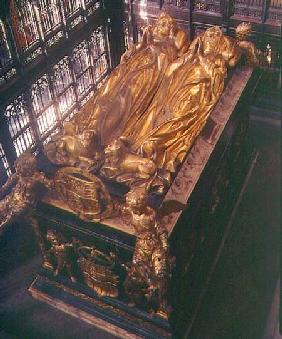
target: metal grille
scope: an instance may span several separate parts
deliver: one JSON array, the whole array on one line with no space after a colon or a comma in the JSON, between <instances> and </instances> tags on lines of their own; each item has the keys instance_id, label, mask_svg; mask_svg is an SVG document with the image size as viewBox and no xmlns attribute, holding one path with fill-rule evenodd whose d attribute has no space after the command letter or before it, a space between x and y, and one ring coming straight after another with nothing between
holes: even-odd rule
<instances>
[{"instance_id":1,"label":"metal grille","mask_svg":"<svg viewBox=\"0 0 282 339\"><path fill-rule=\"evenodd\" d=\"M41 16L42 30L44 34L47 34L53 30L62 23L62 18L60 12L60 4L58 0L39 0L38 4L39 14Z\"/></svg>"},{"instance_id":2,"label":"metal grille","mask_svg":"<svg viewBox=\"0 0 282 339\"><path fill-rule=\"evenodd\" d=\"M10 176L12 174L11 169L9 165L2 146L0 143L0 175L1 178L5 178L5 176Z\"/></svg>"},{"instance_id":3,"label":"metal grille","mask_svg":"<svg viewBox=\"0 0 282 339\"><path fill-rule=\"evenodd\" d=\"M82 1L80 0L62 0L62 5L64 9L66 17L70 17L71 16L82 7Z\"/></svg>"},{"instance_id":4,"label":"metal grille","mask_svg":"<svg viewBox=\"0 0 282 339\"><path fill-rule=\"evenodd\" d=\"M53 103L47 75L44 75L33 84L31 91L33 111L36 117L38 128L41 138L48 132L56 125L57 121L54 104Z\"/></svg>"},{"instance_id":5,"label":"metal grille","mask_svg":"<svg viewBox=\"0 0 282 339\"><path fill-rule=\"evenodd\" d=\"M35 14L34 9L31 2L27 1L23 1L18 5L16 6L15 0L11 2L12 26L18 47L24 51L25 51L35 44L39 39L39 32Z\"/></svg>"},{"instance_id":6,"label":"metal grille","mask_svg":"<svg viewBox=\"0 0 282 339\"><path fill-rule=\"evenodd\" d=\"M76 101L73 83L69 59L66 55L64 58L60 60L58 64L53 68L53 79L55 94L59 107L59 112L62 117L72 108Z\"/></svg>"},{"instance_id":7,"label":"metal grille","mask_svg":"<svg viewBox=\"0 0 282 339\"><path fill-rule=\"evenodd\" d=\"M234 15L242 17L251 17L261 19L262 15L263 1L261 0L234 0Z\"/></svg>"},{"instance_id":8,"label":"metal grille","mask_svg":"<svg viewBox=\"0 0 282 339\"><path fill-rule=\"evenodd\" d=\"M98 84L104 77L107 73L109 68L109 65L106 52L106 45L105 36L102 27L98 27L93 33L90 37L90 52L92 57L94 68L94 80L95 84Z\"/></svg>"},{"instance_id":9,"label":"metal grille","mask_svg":"<svg viewBox=\"0 0 282 339\"><path fill-rule=\"evenodd\" d=\"M268 14L268 20L280 22L281 24L282 18L282 1L280 0L270 0L270 2Z\"/></svg>"},{"instance_id":10,"label":"metal grille","mask_svg":"<svg viewBox=\"0 0 282 339\"><path fill-rule=\"evenodd\" d=\"M4 113L7 118L10 135L16 152L17 157L25 151L29 149L36 151L38 144L44 144L50 140L50 136L62 126L62 122L70 119L91 96L99 85L105 78L109 70L109 66L104 32L101 26L89 35L89 37L76 45L70 54L65 56L29 87L6 106ZM5 170L8 170L8 164L6 159L0 155L0 166L2 161L5 166Z\"/></svg>"},{"instance_id":11,"label":"metal grille","mask_svg":"<svg viewBox=\"0 0 282 339\"><path fill-rule=\"evenodd\" d=\"M91 71L91 65L88 45L87 41L82 41L78 46L74 48L72 56L73 60L73 64L76 81L77 91L79 98L83 97L90 89L93 85L93 81Z\"/></svg>"},{"instance_id":12,"label":"metal grille","mask_svg":"<svg viewBox=\"0 0 282 339\"><path fill-rule=\"evenodd\" d=\"M0 21L0 71L11 59L11 55L9 47L5 30L4 26L1 20Z\"/></svg>"},{"instance_id":13,"label":"metal grille","mask_svg":"<svg viewBox=\"0 0 282 339\"><path fill-rule=\"evenodd\" d=\"M34 134L32 130L29 116L27 110L25 102L22 95L15 99L6 107L5 114L8 119L9 132L10 132L16 152L17 156L18 156L31 147L35 146Z\"/></svg>"}]
</instances>

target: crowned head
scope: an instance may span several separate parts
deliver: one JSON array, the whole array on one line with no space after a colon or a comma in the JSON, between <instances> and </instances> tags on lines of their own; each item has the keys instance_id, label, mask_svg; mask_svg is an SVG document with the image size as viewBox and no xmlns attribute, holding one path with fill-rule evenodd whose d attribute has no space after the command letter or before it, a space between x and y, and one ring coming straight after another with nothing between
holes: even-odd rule
<instances>
[{"instance_id":1,"label":"crowned head","mask_svg":"<svg viewBox=\"0 0 282 339\"><path fill-rule=\"evenodd\" d=\"M168 13L164 12L162 12L159 16L154 26L154 35L156 35L160 37L168 37L174 34L175 28L176 30L176 25L174 20Z\"/></svg>"},{"instance_id":2,"label":"crowned head","mask_svg":"<svg viewBox=\"0 0 282 339\"><path fill-rule=\"evenodd\" d=\"M209 28L204 32L202 40L203 40L204 48L204 53L207 54L211 53L212 52L217 52L220 47L223 34L220 28L221 27L215 26Z\"/></svg>"},{"instance_id":3,"label":"crowned head","mask_svg":"<svg viewBox=\"0 0 282 339\"><path fill-rule=\"evenodd\" d=\"M235 33L236 31L236 36L238 40L245 40L251 33L252 28L251 27L251 23L249 22L241 22L236 28Z\"/></svg>"}]
</instances>

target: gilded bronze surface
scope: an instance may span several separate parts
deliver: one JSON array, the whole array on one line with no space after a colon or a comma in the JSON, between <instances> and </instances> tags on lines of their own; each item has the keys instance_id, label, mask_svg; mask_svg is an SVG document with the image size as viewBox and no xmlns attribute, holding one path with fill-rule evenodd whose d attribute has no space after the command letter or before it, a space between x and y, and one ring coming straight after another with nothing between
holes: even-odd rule
<instances>
[{"instance_id":1,"label":"gilded bronze surface","mask_svg":"<svg viewBox=\"0 0 282 339\"><path fill-rule=\"evenodd\" d=\"M15 164L15 172L8 180L4 186L0 189L0 195L4 195L10 188L11 190L0 202L0 228L4 225L12 221L16 217L23 216L29 213L33 206L34 207L39 198L43 194L44 188L51 188L53 183L51 179L50 181L42 172L38 171L35 157L31 153L27 152L18 158Z\"/></svg>"},{"instance_id":2,"label":"gilded bronze surface","mask_svg":"<svg viewBox=\"0 0 282 339\"><path fill-rule=\"evenodd\" d=\"M87 246L73 236L71 240L66 240L62 233L52 229L40 230L38 223L32 216L29 220L32 224L42 251L44 261L42 266L46 269L52 271L54 276L63 275L70 279L74 284L78 281L82 282L92 289L100 296L117 297L119 293L118 289L119 277L114 271L117 264L117 259L115 253L111 252L107 254L99 250L93 246Z\"/></svg>"},{"instance_id":3,"label":"gilded bronze surface","mask_svg":"<svg viewBox=\"0 0 282 339\"><path fill-rule=\"evenodd\" d=\"M66 123L63 133L56 135L45 148L46 155L55 164L85 168L103 178L124 183L129 186L147 185L154 193L163 194L168 187L196 138L202 130L213 108L222 94L228 69L235 66L244 54L250 64L258 65L261 54L252 43L246 40L251 30L250 23L241 23L236 30L237 39L225 36L219 27L211 27L197 37L190 43L185 33L176 27L175 23L168 14L162 13L154 25L146 27L140 43L131 47L122 57L120 65L114 70L105 83L81 112L77 114L72 122Z\"/></svg>"},{"instance_id":4,"label":"gilded bronze surface","mask_svg":"<svg viewBox=\"0 0 282 339\"><path fill-rule=\"evenodd\" d=\"M141 42L133 46L122 56L120 65L114 70L104 85L97 93L92 101L92 106L89 112L83 112L83 115L78 114L75 118L75 122L79 127L80 132L90 129L99 131L100 143L105 146L109 144L122 135L121 131L127 126L129 122L132 124L139 119L153 98L160 84L164 77L166 69L170 63L185 52L188 46L188 41L187 34L183 31L177 28L174 21L169 15L162 13L153 27L149 26L145 28Z\"/></svg>"},{"instance_id":5,"label":"gilded bronze surface","mask_svg":"<svg viewBox=\"0 0 282 339\"><path fill-rule=\"evenodd\" d=\"M171 267L169 255L167 230L163 227L160 212L149 206L149 198L156 195L163 196L195 140L202 130L212 110L223 92L228 69L237 65L243 55L250 64L258 65L262 55L251 42L246 40L251 30L250 24L244 23L237 27L235 39L224 35L219 27L211 27L197 37L190 43L185 32L179 29L168 14L162 13L154 25L146 27L140 43L131 47L121 58L121 62L94 96L72 121L65 123L63 131L54 136L45 147L45 154L51 162L59 167L51 180L36 169L36 159L27 152L16 162L16 172L2 190L15 183L11 193L2 200L0 205L1 225L33 206L40 197L36 188L39 184L49 189L51 198L62 201L84 221L98 221L110 217L118 211L134 230L137 240L131 265L127 265L127 277L124 283L124 288L131 302L166 317L168 313L166 296ZM73 242L63 241L54 231L47 232L45 241L39 234L38 225L31 219L40 242L47 267L49 257L53 257L53 268L55 276L64 270L72 280L76 280L69 254L75 252L85 283L101 296L117 297L119 278L110 270L115 260L111 255L103 254L93 247L82 246L78 251ZM112 193L111 188L118 183L124 185L125 190Z\"/></svg>"},{"instance_id":6,"label":"gilded bronze surface","mask_svg":"<svg viewBox=\"0 0 282 339\"><path fill-rule=\"evenodd\" d=\"M54 184L54 195L65 203L82 219L88 221L99 221L104 218L105 218L111 214L113 207L110 195L102 181L94 175L80 168L70 167L65 167L58 170L53 178Z\"/></svg>"},{"instance_id":7,"label":"gilded bronze surface","mask_svg":"<svg viewBox=\"0 0 282 339\"><path fill-rule=\"evenodd\" d=\"M78 134L77 126L70 122L66 122L62 133L56 134L52 136L51 140L45 147L45 153L48 158L52 162L57 165L74 166L91 170L99 166L101 161L100 154L97 149L98 143L96 139L96 132L92 130L87 130L80 134Z\"/></svg>"},{"instance_id":8,"label":"gilded bronze surface","mask_svg":"<svg viewBox=\"0 0 282 339\"><path fill-rule=\"evenodd\" d=\"M98 250L94 247L85 246L81 246L77 249L79 254L78 264L83 276L84 282L91 288L100 296L117 297L119 293L118 288L119 279L118 275L113 272L113 270L116 264L116 256L112 252L108 255Z\"/></svg>"},{"instance_id":9,"label":"gilded bronze surface","mask_svg":"<svg viewBox=\"0 0 282 339\"><path fill-rule=\"evenodd\" d=\"M127 277L124 284L126 292L133 303L139 306L142 305L162 316L167 317L168 313L166 301L167 287L170 275L170 261L168 253L168 235L167 231L162 225L154 209L148 206L148 192L143 188L138 188L129 192L126 197L126 203L124 211L125 215L130 215L130 221L135 230L137 238L132 262L128 269Z\"/></svg>"}]
</instances>

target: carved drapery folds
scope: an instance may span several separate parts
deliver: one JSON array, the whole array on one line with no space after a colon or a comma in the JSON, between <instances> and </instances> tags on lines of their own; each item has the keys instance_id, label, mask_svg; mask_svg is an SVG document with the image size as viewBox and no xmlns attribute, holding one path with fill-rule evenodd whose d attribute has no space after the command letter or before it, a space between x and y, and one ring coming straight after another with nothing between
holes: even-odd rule
<instances>
[{"instance_id":1,"label":"carved drapery folds","mask_svg":"<svg viewBox=\"0 0 282 339\"><path fill-rule=\"evenodd\" d=\"M141 43L131 48L122 58L120 64L85 107L72 121L65 124L63 131L53 137L45 147L45 153L51 162L58 167L52 178L48 179L36 169L36 160L27 154L18 164L15 176L16 186L1 203L1 212L5 222L26 208L34 205L38 198L33 189L38 182L49 188L48 202L61 201L81 219L96 222L118 215L133 228L136 236L136 244L131 264L122 263L127 270L127 276L124 282L124 289L131 303L155 312L164 317L169 316L166 297L172 261L169 257L168 236L158 209L150 206L150 202L155 196L163 197L194 141L202 130L212 110L222 93L228 68L237 65L243 53L251 64L259 64L260 52L246 38L250 30L249 25L243 24L237 28L237 39L224 36L219 27L212 27L198 36L191 44L188 40L186 33L179 29L168 14L162 13L153 27L149 26L145 29ZM72 281L76 281L75 267L80 269L83 282L101 296L117 297L119 280L114 270L116 259L114 253L103 253L94 247L79 243L74 239L66 241L53 230L46 231L43 237L34 225L43 251L46 265L52 268L55 276L65 272ZM13 203L15 207L12 214L7 210ZM29 158L31 166L25 166Z\"/></svg>"}]
</instances>

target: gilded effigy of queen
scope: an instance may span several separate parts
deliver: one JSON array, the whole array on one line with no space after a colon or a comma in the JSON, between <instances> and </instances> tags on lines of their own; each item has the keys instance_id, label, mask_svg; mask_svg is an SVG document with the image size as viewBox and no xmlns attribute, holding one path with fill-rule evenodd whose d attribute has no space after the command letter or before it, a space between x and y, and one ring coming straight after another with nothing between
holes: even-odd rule
<instances>
[{"instance_id":1,"label":"gilded effigy of queen","mask_svg":"<svg viewBox=\"0 0 282 339\"><path fill-rule=\"evenodd\" d=\"M212 27L193 41L186 53L168 66L165 76L152 102L142 117L134 122L134 127L128 123L122 134L131 140L133 149L138 152L142 151L153 157L159 167L168 171L174 173L178 164L182 162L193 142L202 129L212 109L222 93L224 86L224 80L227 74L227 67L235 65L240 57L239 50L235 42L224 36L219 27Z\"/></svg>"}]
</instances>

